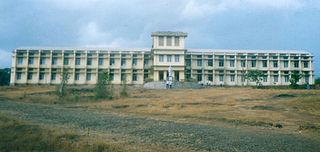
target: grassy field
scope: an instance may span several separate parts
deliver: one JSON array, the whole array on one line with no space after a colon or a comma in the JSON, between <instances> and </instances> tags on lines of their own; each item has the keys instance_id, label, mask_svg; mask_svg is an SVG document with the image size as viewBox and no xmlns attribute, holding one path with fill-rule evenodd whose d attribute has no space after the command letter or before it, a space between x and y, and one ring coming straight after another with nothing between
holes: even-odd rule
<instances>
[{"instance_id":1,"label":"grassy field","mask_svg":"<svg viewBox=\"0 0 320 152\"><path fill-rule=\"evenodd\" d=\"M37 125L20 121L13 118L8 117L0 116L0 150L3 151L102 151L125 151L118 146L90 140L85 136L80 135L69 130L58 131L54 129L45 128Z\"/></svg>"},{"instance_id":2,"label":"grassy field","mask_svg":"<svg viewBox=\"0 0 320 152\"><path fill-rule=\"evenodd\" d=\"M156 90L132 87L128 87L129 97L121 98L118 93L121 89L118 85L114 89L115 94L113 100L93 100L93 87L74 87L68 88L69 94L65 99L60 101L55 94L55 86L19 86L13 87L2 87L0 90L0 99L8 101L66 107L81 110L124 116L140 117L158 120L166 120L178 122L183 122L216 126L233 127L252 129L266 129L281 133L294 134L301 134L309 137L320 138L320 90L302 90L280 89L263 89L241 88L210 88L195 90Z\"/></svg>"}]
</instances>

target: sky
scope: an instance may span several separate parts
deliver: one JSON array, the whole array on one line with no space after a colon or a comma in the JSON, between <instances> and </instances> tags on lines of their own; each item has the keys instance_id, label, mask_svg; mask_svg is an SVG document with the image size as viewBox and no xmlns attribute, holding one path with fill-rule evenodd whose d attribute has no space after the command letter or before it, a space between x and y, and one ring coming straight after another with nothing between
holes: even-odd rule
<instances>
[{"instance_id":1,"label":"sky","mask_svg":"<svg viewBox=\"0 0 320 152\"><path fill-rule=\"evenodd\" d=\"M12 51L18 47L29 46L72 47L89 47L136 48L151 48L151 32L160 31L180 31L189 33L185 43L185 48L202 49L248 49L271 50L304 50L314 54L314 68L316 76L320 78L320 0L53 0L0 0L0 68L10 67Z\"/></svg>"}]
</instances>

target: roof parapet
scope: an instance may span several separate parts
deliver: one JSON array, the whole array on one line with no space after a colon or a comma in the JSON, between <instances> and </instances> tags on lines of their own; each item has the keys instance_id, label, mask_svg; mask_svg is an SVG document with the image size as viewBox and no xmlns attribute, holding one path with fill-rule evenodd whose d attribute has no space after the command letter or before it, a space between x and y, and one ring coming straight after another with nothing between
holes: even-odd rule
<instances>
[{"instance_id":1,"label":"roof parapet","mask_svg":"<svg viewBox=\"0 0 320 152\"><path fill-rule=\"evenodd\" d=\"M161 31L159 32L153 32L152 31L151 36L178 36L187 37L188 35L188 33L184 32L179 32L165 31Z\"/></svg>"}]
</instances>

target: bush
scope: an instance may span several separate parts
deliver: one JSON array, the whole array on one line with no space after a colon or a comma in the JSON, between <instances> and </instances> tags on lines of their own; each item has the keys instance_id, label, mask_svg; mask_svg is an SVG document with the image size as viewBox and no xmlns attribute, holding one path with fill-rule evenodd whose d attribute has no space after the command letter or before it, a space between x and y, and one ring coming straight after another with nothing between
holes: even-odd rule
<instances>
[{"instance_id":1,"label":"bush","mask_svg":"<svg viewBox=\"0 0 320 152\"><path fill-rule=\"evenodd\" d=\"M95 89L95 98L96 100L101 99L112 99L113 95L112 88L111 83L110 85L109 73L105 71L106 72L101 72L98 74L98 78L94 91Z\"/></svg>"},{"instance_id":2,"label":"bush","mask_svg":"<svg viewBox=\"0 0 320 152\"><path fill-rule=\"evenodd\" d=\"M189 78L184 80L187 82L197 82L197 80L192 78Z\"/></svg>"},{"instance_id":3,"label":"bush","mask_svg":"<svg viewBox=\"0 0 320 152\"><path fill-rule=\"evenodd\" d=\"M147 84L147 82L152 82L154 80L151 78L147 78L144 80Z\"/></svg>"},{"instance_id":4,"label":"bush","mask_svg":"<svg viewBox=\"0 0 320 152\"><path fill-rule=\"evenodd\" d=\"M6 68L4 69L0 69L0 86L3 86L11 84L10 83L10 73L11 69L10 68Z\"/></svg>"}]
</instances>

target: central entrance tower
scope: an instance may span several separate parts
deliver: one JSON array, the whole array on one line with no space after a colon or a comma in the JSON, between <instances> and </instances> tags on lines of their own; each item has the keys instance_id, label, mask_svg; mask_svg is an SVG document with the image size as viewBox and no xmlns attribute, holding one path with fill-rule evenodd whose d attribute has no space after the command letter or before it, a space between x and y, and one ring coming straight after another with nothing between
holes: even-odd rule
<instances>
[{"instance_id":1,"label":"central entrance tower","mask_svg":"<svg viewBox=\"0 0 320 152\"><path fill-rule=\"evenodd\" d=\"M152 44L153 63L154 77L154 81L162 81L167 79L169 66L171 66L172 67L173 75L175 81L183 81L184 79L185 57L186 50L184 47L184 41L187 36L187 33L181 32L173 32L167 31L169 32L152 32L152 35L151 33L153 43Z\"/></svg>"}]
</instances>

